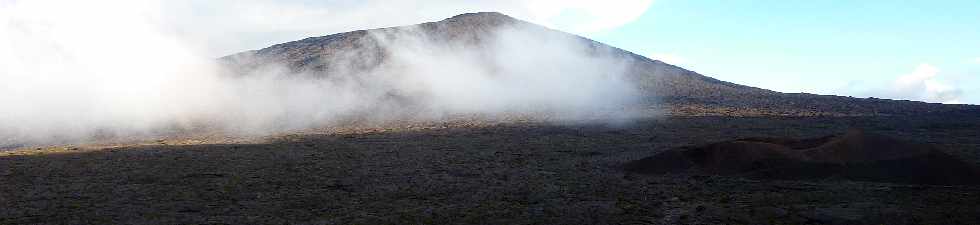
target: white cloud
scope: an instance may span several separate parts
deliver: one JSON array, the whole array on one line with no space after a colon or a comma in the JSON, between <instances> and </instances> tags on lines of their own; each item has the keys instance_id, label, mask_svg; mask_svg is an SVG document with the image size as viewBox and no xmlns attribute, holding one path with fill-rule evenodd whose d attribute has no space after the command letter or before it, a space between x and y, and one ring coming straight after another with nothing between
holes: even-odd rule
<instances>
[{"instance_id":1,"label":"white cloud","mask_svg":"<svg viewBox=\"0 0 980 225\"><path fill-rule=\"evenodd\" d=\"M899 77L893 82L893 87L889 92L889 97L893 97L905 99L921 100L930 102L949 103L959 103L962 96L962 90L946 82L939 77L940 69L929 64L920 64L913 72Z\"/></svg>"},{"instance_id":2,"label":"white cloud","mask_svg":"<svg viewBox=\"0 0 980 225\"><path fill-rule=\"evenodd\" d=\"M974 58L972 61L975 63L980 64L980 57L976 57L978 58Z\"/></svg>"},{"instance_id":3,"label":"white cloud","mask_svg":"<svg viewBox=\"0 0 980 225\"><path fill-rule=\"evenodd\" d=\"M897 77L893 80L885 82L869 80L852 80L835 92L847 95L863 97L876 97L890 99L910 100L950 104L964 104L964 90L954 84L956 83L949 82L949 77L941 76L942 71L933 65L924 63L919 65L911 72Z\"/></svg>"}]
</instances>

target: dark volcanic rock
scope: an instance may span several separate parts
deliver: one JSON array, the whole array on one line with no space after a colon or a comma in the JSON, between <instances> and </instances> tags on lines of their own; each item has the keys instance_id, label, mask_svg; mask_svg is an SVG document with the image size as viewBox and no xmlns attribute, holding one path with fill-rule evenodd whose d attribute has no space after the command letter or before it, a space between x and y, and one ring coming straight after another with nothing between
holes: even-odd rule
<instances>
[{"instance_id":1,"label":"dark volcanic rock","mask_svg":"<svg viewBox=\"0 0 980 225\"><path fill-rule=\"evenodd\" d=\"M903 141L880 135L870 134L857 130L853 130L843 135L801 140L770 138L753 138L722 142L693 147L685 147L627 163L625 169L633 172L649 174L682 173L688 172L721 175L736 175L768 179L814 179L837 178L866 181L945 185L980 184L980 172L975 166L928 145Z\"/></svg>"}]
</instances>

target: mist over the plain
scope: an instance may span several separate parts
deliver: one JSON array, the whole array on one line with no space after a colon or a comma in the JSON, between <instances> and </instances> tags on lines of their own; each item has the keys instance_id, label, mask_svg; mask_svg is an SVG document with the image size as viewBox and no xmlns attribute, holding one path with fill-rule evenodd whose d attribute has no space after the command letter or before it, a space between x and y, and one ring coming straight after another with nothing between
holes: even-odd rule
<instances>
[{"instance_id":1,"label":"mist over the plain","mask_svg":"<svg viewBox=\"0 0 980 225\"><path fill-rule=\"evenodd\" d=\"M436 121L460 115L474 115L483 118L498 118L517 115L534 117L543 121L565 122L597 117L622 119L631 117L622 110L639 98L636 88L623 78L628 60L592 46L583 39L527 26L503 26L492 32L478 45L440 42L413 26L400 29L371 30L366 39L385 49L384 59L355 52L321 62L333 66L328 71L294 71L287 65L272 64L242 72L201 54L138 10L101 12L99 16L65 7L61 9L32 9L15 4L0 12L0 99L0 147L15 147L27 144L56 144L88 141L104 138L146 138L178 132L217 131L239 135L258 135L351 123L382 123L401 120ZM366 62L377 62L372 68L356 68ZM133 6L128 9L152 9L152 6Z\"/></svg>"}]
</instances>

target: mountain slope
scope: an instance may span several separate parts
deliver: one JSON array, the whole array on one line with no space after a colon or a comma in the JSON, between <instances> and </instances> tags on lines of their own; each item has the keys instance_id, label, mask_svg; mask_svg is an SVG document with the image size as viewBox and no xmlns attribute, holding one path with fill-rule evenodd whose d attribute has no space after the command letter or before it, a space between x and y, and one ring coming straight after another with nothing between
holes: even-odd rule
<instances>
[{"instance_id":1,"label":"mountain slope","mask_svg":"<svg viewBox=\"0 0 980 225\"><path fill-rule=\"evenodd\" d=\"M463 14L440 21L408 26L355 31L305 39L271 46L263 49L239 53L221 58L222 62L237 73L244 74L273 66L282 66L291 73L328 77L353 71L370 71L384 64L391 57L392 51L381 36L408 31L423 37L428 41L466 48L486 47L488 40L503 29L516 27L535 31L535 35L571 38L588 46L588 54L608 53L623 59L627 64L626 78L640 90L647 103L691 110L697 113L802 115L869 115L914 114L951 111L958 111L963 109L978 110L973 106L953 106L915 102L813 95L809 94L786 94L722 81L594 41L515 19L500 13L486 12Z\"/></svg>"}]
</instances>

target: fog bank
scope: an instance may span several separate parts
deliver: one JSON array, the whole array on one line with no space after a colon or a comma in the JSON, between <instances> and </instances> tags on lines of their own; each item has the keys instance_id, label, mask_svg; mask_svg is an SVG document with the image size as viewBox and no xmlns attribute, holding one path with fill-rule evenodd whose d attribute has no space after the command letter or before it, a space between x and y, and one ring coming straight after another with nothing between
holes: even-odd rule
<instances>
[{"instance_id":1,"label":"fog bank","mask_svg":"<svg viewBox=\"0 0 980 225\"><path fill-rule=\"evenodd\" d=\"M32 144L61 144L108 138L145 138L176 133L217 131L235 135L261 135L341 124L359 123L374 124L396 121L437 121L458 115L476 115L486 118L526 115L553 122L567 122L600 117L620 121L633 117L622 110L639 99L638 91L623 76L629 61L603 49L595 49L582 39L520 26L505 26L493 32L479 45L441 42L415 27L371 31L363 41L369 41L384 49L384 57L356 52L319 62L331 65L328 71L295 71L287 65L267 65L240 73L232 68L225 68L214 59L197 55L195 50L156 21L152 5L133 3L122 10L99 10L80 3L60 10L16 3L0 8L0 88L0 148ZM377 62L376 67L351 69L366 62Z\"/></svg>"}]
</instances>

